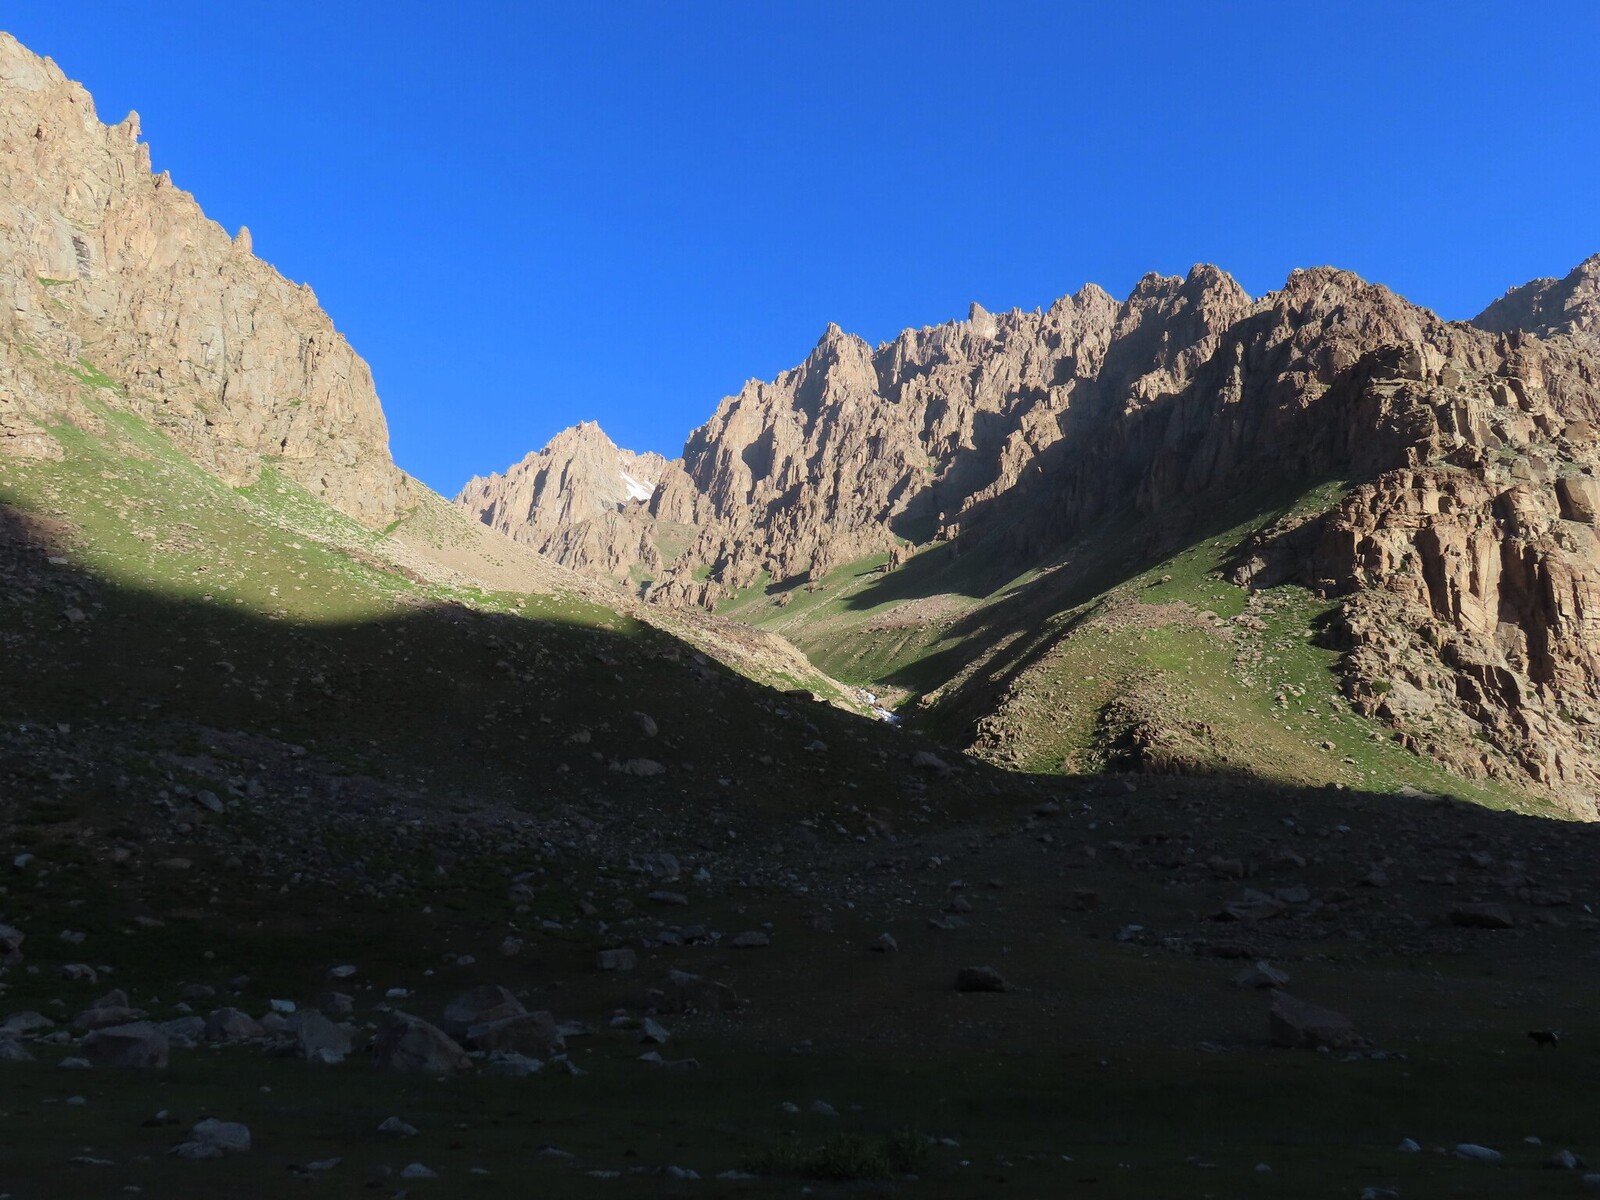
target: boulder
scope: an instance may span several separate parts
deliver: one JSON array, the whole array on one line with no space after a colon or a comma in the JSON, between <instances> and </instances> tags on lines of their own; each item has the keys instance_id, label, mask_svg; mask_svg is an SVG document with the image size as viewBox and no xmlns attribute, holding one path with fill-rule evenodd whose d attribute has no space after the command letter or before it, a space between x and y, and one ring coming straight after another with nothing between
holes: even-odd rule
<instances>
[{"instance_id":1,"label":"boulder","mask_svg":"<svg viewBox=\"0 0 1600 1200\"><path fill-rule=\"evenodd\" d=\"M673 970L645 992L642 1006L663 1013L702 1011L712 1012L733 1010L739 1005L738 997L731 986L688 972Z\"/></svg>"},{"instance_id":2,"label":"boulder","mask_svg":"<svg viewBox=\"0 0 1600 1200\"><path fill-rule=\"evenodd\" d=\"M165 1068L168 1064L170 1044L166 1036L152 1023L140 1021L93 1030L82 1042L84 1055L97 1067L130 1068Z\"/></svg>"},{"instance_id":3,"label":"boulder","mask_svg":"<svg viewBox=\"0 0 1600 1200\"><path fill-rule=\"evenodd\" d=\"M1241 988L1256 989L1281 988L1289 982L1288 974L1264 960L1259 960L1234 976L1234 983Z\"/></svg>"},{"instance_id":4,"label":"boulder","mask_svg":"<svg viewBox=\"0 0 1600 1200\"><path fill-rule=\"evenodd\" d=\"M265 1036L265 1031L259 1022L240 1010L225 1006L210 1013L205 1020L204 1039L213 1042L231 1042L257 1039Z\"/></svg>"},{"instance_id":5,"label":"boulder","mask_svg":"<svg viewBox=\"0 0 1600 1200\"><path fill-rule=\"evenodd\" d=\"M139 1022L147 1015L144 1011L131 1007L126 993L120 989L114 989L92 1002L88 1007L73 1018L72 1027L80 1033L102 1028Z\"/></svg>"},{"instance_id":6,"label":"boulder","mask_svg":"<svg viewBox=\"0 0 1600 1200\"><path fill-rule=\"evenodd\" d=\"M306 1060L331 1064L341 1062L351 1052L353 1040L350 1030L333 1022L317 1010L302 1010L289 1019L287 1032L292 1035L295 1053Z\"/></svg>"},{"instance_id":7,"label":"boulder","mask_svg":"<svg viewBox=\"0 0 1600 1200\"><path fill-rule=\"evenodd\" d=\"M241 1123L208 1118L197 1123L191 1131L191 1140L200 1144L216 1146L220 1150L230 1153L241 1153L251 1149L251 1133L248 1127Z\"/></svg>"},{"instance_id":8,"label":"boulder","mask_svg":"<svg viewBox=\"0 0 1600 1200\"><path fill-rule=\"evenodd\" d=\"M564 1040L549 1012L535 1011L470 1026L466 1033L467 1040L476 1048L492 1054L514 1053L536 1058L548 1058L559 1052L564 1045Z\"/></svg>"},{"instance_id":9,"label":"boulder","mask_svg":"<svg viewBox=\"0 0 1600 1200\"><path fill-rule=\"evenodd\" d=\"M317 1008L323 1015L332 1019L350 1016L354 1011L354 998L346 993L335 991L326 991L318 994L316 1001Z\"/></svg>"},{"instance_id":10,"label":"boulder","mask_svg":"<svg viewBox=\"0 0 1600 1200\"><path fill-rule=\"evenodd\" d=\"M1349 1019L1340 1014L1299 999L1282 991L1275 991L1269 1015L1271 1042L1278 1047L1315 1049L1324 1046L1334 1050L1356 1049L1366 1045Z\"/></svg>"},{"instance_id":11,"label":"boulder","mask_svg":"<svg viewBox=\"0 0 1600 1200\"><path fill-rule=\"evenodd\" d=\"M637 954L631 947L621 947L598 951L597 964L600 970L613 971L631 971L637 966Z\"/></svg>"},{"instance_id":12,"label":"boulder","mask_svg":"<svg viewBox=\"0 0 1600 1200\"><path fill-rule=\"evenodd\" d=\"M484 1074L495 1077L514 1078L525 1078L541 1071L544 1064L539 1060L515 1053L508 1053L494 1056L485 1067Z\"/></svg>"},{"instance_id":13,"label":"boulder","mask_svg":"<svg viewBox=\"0 0 1600 1200\"><path fill-rule=\"evenodd\" d=\"M168 1039L170 1047L189 1049L195 1048L204 1037L206 1025L205 1019L196 1015L191 1015L159 1023L158 1028Z\"/></svg>"},{"instance_id":14,"label":"boulder","mask_svg":"<svg viewBox=\"0 0 1600 1200\"><path fill-rule=\"evenodd\" d=\"M462 1037L470 1027L489 1023L524 1014L527 1010L506 988L496 985L484 985L472 989L458 996L445 1007L441 1028L452 1037Z\"/></svg>"},{"instance_id":15,"label":"boulder","mask_svg":"<svg viewBox=\"0 0 1600 1200\"><path fill-rule=\"evenodd\" d=\"M988 966L970 966L959 969L955 982L955 990L966 993L995 992L1004 992L1008 990L1008 983L997 970Z\"/></svg>"},{"instance_id":16,"label":"boulder","mask_svg":"<svg viewBox=\"0 0 1600 1200\"><path fill-rule=\"evenodd\" d=\"M54 1028L55 1022L39 1013L32 1011L20 1011L8 1015L0 1024L0 1036L24 1036Z\"/></svg>"},{"instance_id":17,"label":"boulder","mask_svg":"<svg viewBox=\"0 0 1600 1200\"><path fill-rule=\"evenodd\" d=\"M397 1072L443 1075L470 1068L470 1061L460 1045L437 1027L419 1018L403 1013L394 1013L388 1025L379 1032L372 1042L372 1060L378 1069Z\"/></svg>"},{"instance_id":18,"label":"boulder","mask_svg":"<svg viewBox=\"0 0 1600 1200\"><path fill-rule=\"evenodd\" d=\"M0 924L0 966L16 965L24 961L20 948L26 936L23 932L9 925Z\"/></svg>"},{"instance_id":19,"label":"boulder","mask_svg":"<svg viewBox=\"0 0 1600 1200\"><path fill-rule=\"evenodd\" d=\"M25 1063L35 1061L33 1054L10 1037L0 1036L0 1063Z\"/></svg>"},{"instance_id":20,"label":"boulder","mask_svg":"<svg viewBox=\"0 0 1600 1200\"><path fill-rule=\"evenodd\" d=\"M1451 909L1448 915L1451 925L1463 928L1490 929L1510 929L1515 927L1515 920L1504 905L1492 902L1461 904Z\"/></svg>"}]
</instances>

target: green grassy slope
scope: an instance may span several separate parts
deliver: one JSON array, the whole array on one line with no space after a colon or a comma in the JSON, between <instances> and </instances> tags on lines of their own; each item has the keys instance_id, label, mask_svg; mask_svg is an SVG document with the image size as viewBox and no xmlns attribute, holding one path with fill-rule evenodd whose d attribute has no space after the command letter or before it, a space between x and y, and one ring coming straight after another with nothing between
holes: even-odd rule
<instances>
[{"instance_id":1,"label":"green grassy slope","mask_svg":"<svg viewBox=\"0 0 1600 1200\"><path fill-rule=\"evenodd\" d=\"M1130 768L1239 773L1285 783L1453 793L1495 807L1552 812L1544 798L1504 781L1461 778L1398 745L1387 725L1359 715L1342 695L1338 653L1319 644L1319 631L1337 605L1296 586L1251 591L1226 580L1223 569L1249 534L1288 515L1320 511L1337 499L1343 485L1333 480L1294 498L1244 499L1203 533L1181 535L1128 516L1084 538L1047 567L1007 580L998 546L982 542L958 555L954 546L930 547L888 573L882 557L851 563L812 585L779 590L766 583L733 596L718 611L785 635L831 675L879 692L930 728L1012 767L1040 773Z\"/></svg>"},{"instance_id":2,"label":"green grassy slope","mask_svg":"<svg viewBox=\"0 0 1600 1200\"><path fill-rule=\"evenodd\" d=\"M331 753L368 772L402 777L409 769L440 773L456 790L479 786L504 791L560 771L592 788L723 798L739 781L781 770L751 748L775 734L781 755L793 755L792 782L758 790L775 804L793 803L823 765L803 747L820 736L833 747L829 760L870 774L882 769L875 750L863 744L862 720L824 705L794 703L698 654L699 646L605 605L595 592L488 590L459 575L420 573L384 534L363 530L269 468L249 488L233 489L201 470L135 417L96 405L86 426L53 430L66 455L60 462L0 460L0 498L51 557L27 583L0 595L0 622L19 633L0 685L0 716L69 722L168 719L262 732ZM779 659L729 642L733 658L773 688L824 689L802 659ZM429 508L406 519L439 544L476 532ZM660 761L667 772L658 780L617 776L613 766L637 758ZM716 632L696 628L698 645L715 645ZM638 712L650 714L660 732L645 734Z\"/></svg>"}]
</instances>

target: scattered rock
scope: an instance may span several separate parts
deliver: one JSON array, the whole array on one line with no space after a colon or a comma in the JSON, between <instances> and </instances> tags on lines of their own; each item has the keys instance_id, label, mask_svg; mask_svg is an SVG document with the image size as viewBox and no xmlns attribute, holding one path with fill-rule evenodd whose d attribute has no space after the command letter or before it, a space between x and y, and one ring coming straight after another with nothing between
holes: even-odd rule
<instances>
[{"instance_id":1,"label":"scattered rock","mask_svg":"<svg viewBox=\"0 0 1600 1200\"><path fill-rule=\"evenodd\" d=\"M959 969L955 982L955 990L966 993L987 992L1004 992L1008 990L1007 980L995 969L987 966L970 966Z\"/></svg>"},{"instance_id":2,"label":"scattered rock","mask_svg":"<svg viewBox=\"0 0 1600 1200\"><path fill-rule=\"evenodd\" d=\"M89 1061L98 1067L127 1068L165 1068L168 1064L170 1046L167 1037L153 1024L141 1021L93 1030L83 1041L82 1048Z\"/></svg>"},{"instance_id":3,"label":"scattered rock","mask_svg":"<svg viewBox=\"0 0 1600 1200\"><path fill-rule=\"evenodd\" d=\"M472 1025L466 1031L466 1039L477 1048L489 1053L515 1053L540 1058L550 1058L564 1047L564 1040L549 1011L526 1012L499 1020Z\"/></svg>"},{"instance_id":4,"label":"scattered rock","mask_svg":"<svg viewBox=\"0 0 1600 1200\"><path fill-rule=\"evenodd\" d=\"M441 1028L452 1037L462 1037L471 1026L483 1025L525 1014L526 1009L509 990L497 985L483 985L463 993L450 1002L444 1010Z\"/></svg>"},{"instance_id":5,"label":"scattered rock","mask_svg":"<svg viewBox=\"0 0 1600 1200\"><path fill-rule=\"evenodd\" d=\"M1274 991L1269 1021L1272 1044L1279 1047L1314 1049L1325 1046L1333 1050L1361 1049L1366 1044L1347 1017L1279 991Z\"/></svg>"},{"instance_id":6,"label":"scattered rock","mask_svg":"<svg viewBox=\"0 0 1600 1200\"><path fill-rule=\"evenodd\" d=\"M1282 988L1290 982L1288 974L1264 960L1260 960L1235 975L1234 981L1237 986L1250 989Z\"/></svg>"},{"instance_id":7,"label":"scattered rock","mask_svg":"<svg viewBox=\"0 0 1600 1200\"><path fill-rule=\"evenodd\" d=\"M1515 921L1507 908L1498 902L1461 904L1451 909L1448 915L1451 924L1463 928L1492 929L1510 929L1515 927Z\"/></svg>"},{"instance_id":8,"label":"scattered rock","mask_svg":"<svg viewBox=\"0 0 1600 1200\"><path fill-rule=\"evenodd\" d=\"M244 1124L209 1118L197 1123L191 1130L191 1140L202 1144L214 1146L227 1153L241 1153L250 1150L252 1143L251 1131Z\"/></svg>"},{"instance_id":9,"label":"scattered rock","mask_svg":"<svg viewBox=\"0 0 1600 1200\"><path fill-rule=\"evenodd\" d=\"M440 1029L421 1019L407 1014L394 1013L389 1022L372 1041L372 1058L375 1066L383 1070L399 1072L444 1075L468 1069L471 1064L466 1054L458 1044Z\"/></svg>"}]
</instances>

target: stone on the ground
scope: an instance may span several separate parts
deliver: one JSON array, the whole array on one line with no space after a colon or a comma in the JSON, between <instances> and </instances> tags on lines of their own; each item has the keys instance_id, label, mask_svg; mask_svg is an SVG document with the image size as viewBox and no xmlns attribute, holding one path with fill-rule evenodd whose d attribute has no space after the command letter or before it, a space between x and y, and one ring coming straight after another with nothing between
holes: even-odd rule
<instances>
[{"instance_id":1,"label":"stone on the ground","mask_svg":"<svg viewBox=\"0 0 1600 1200\"><path fill-rule=\"evenodd\" d=\"M565 1043L549 1011L535 1011L471 1026L466 1032L466 1039L478 1049L491 1053L516 1053L538 1058L548 1058L559 1052Z\"/></svg>"},{"instance_id":2,"label":"stone on the ground","mask_svg":"<svg viewBox=\"0 0 1600 1200\"><path fill-rule=\"evenodd\" d=\"M191 1015L159 1023L158 1028L168 1039L170 1046L174 1048L194 1049L204 1037L206 1023L204 1018L195 1015Z\"/></svg>"},{"instance_id":3,"label":"stone on the ground","mask_svg":"<svg viewBox=\"0 0 1600 1200\"><path fill-rule=\"evenodd\" d=\"M395 1116L391 1116L383 1121L378 1127L378 1132L395 1136L404 1137L416 1136L418 1132L417 1128Z\"/></svg>"},{"instance_id":4,"label":"stone on the ground","mask_svg":"<svg viewBox=\"0 0 1600 1200\"><path fill-rule=\"evenodd\" d=\"M599 969L609 971L631 971L637 966L637 954L631 947L621 947L598 951L597 964Z\"/></svg>"},{"instance_id":5,"label":"stone on the ground","mask_svg":"<svg viewBox=\"0 0 1600 1200\"><path fill-rule=\"evenodd\" d=\"M237 1153L248 1151L251 1147L251 1133L247 1126L241 1123L208 1118L197 1123L191 1130L191 1140L204 1144L213 1145L226 1152Z\"/></svg>"},{"instance_id":6,"label":"stone on the ground","mask_svg":"<svg viewBox=\"0 0 1600 1200\"><path fill-rule=\"evenodd\" d=\"M514 1078L523 1078L540 1072L544 1064L540 1060L513 1052L494 1055L485 1067L484 1073L490 1076Z\"/></svg>"},{"instance_id":7,"label":"stone on the ground","mask_svg":"<svg viewBox=\"0 0 1600 1200\"><path fill-rule=\"evenodd\" d=\"M297 1013L288 1020L288 1032L293 1036L295 1053L306 1060L330 1064L341 1063L353 1048L353 1038L350 1030L331 1021L319 1011L308 1009Z\"/></svg>"},{"instance_id":8,"label":"stone on the ground","mask_svg":"<svg viewBox=\"0 0 1600 1200\"><path fill-rule=\"evenodd\" d=\"M1332 1050L1357 1049L1366 1044L1349 1019L1340 1014L1302 1000L1280 990L1274 992L1269 1018L1269 1025L1272 1044L1279 1047L1314 1049L1325 1046Z\"/></svg>"},{"instance_id":9,"label":"stone on the ground","mask_svg":"<svg viewBox=\"0 0 1600 1200\"><path fill-rule=\"evenodd\" d=\"M12 1038L0 1036L0 1063L26 1063L35 1061L34 1055Z\"/></svg>"},{"instance_id":10,"label":"stone on the ground","mask_svg":"<svg viewBox=\"0 0 1600 1200\"><path fill-rule=\"evenodd\" d=\"M412 1162L400 1170L399 1177L403 1179L433 1179L438 1178L438 1173L419 1162Z\"/></svg>"},{"instance_id":11,"label":"stone on the ground","mask_svg":"<svg viewBox=\"0 0 1600 1200\"><path fill-rule=\"evenodd\" d=\"M738 997L731 986L688 972L673 970L645 992L642 1006L660 1013L673 1013L695 1011L730 1011L738 1007Z\"/></svg>"},{"instance_id":12,"label":"stone on the ground","mask_svg":"<svg viewBox=\"0 0 1600 1200\"><path fill-rule=\"evenodd\" d=\"M185 1141L172 1148L168 1153L179 1158L194 1160L217 1159L223 1156L222 1148L212 1144L195 1141Z\"/></svg>"},{"instance_id":13,"label":"stone on the ground","mask_svg":"<svg viewBox=\"0 0 1600 1200\"><path fill-rule=\"evenodd\" d=\"M883 932L871 944L870 949L875 952L882 953L893 953L899 950L897 941L889 932Z\"/></svg>"},{"instance_id":14,"label":"stone on the ground","mask_svg":"<svg viewBox=\"0 0 1600 1200\"><path fill-rule=\"evenodd\" d=\"M20 949L27 936L21 931L10 925L0 924L0 965L18 965L24 960Z\"/></svg>"},{"instance_id":15,"label":"stone on the ground","mask_svg":"<svg viewBox=\"0 0 1600 1200\"><path fill-rule=\"evenodd\" d=\"M497 985L482 985L459 995L445 1007L441 1028L452 1037L462 1037L471 1026L494 1022L524 1014L526 1009L509 990Z\"/></svg>"},{"instance_id":16,"label":"stone on the ground","mask_svg":"<svg viewBox=\"0 0 1600 1200\"><path fill-rule=\"evenodd\" d=\"M1547 1159L1544 1164L1546 1168L1570 1171L1580 1169L1585 1166L1584 1160L1568 1149L1561 1149Z\"/></svg>"},{"instance_id":17,"label":"stone on the ground","mask_svg":"<svg viewBox=\"0 0 1600 1200\"><path fill-rule=\"evenodd\" d=\"M204 1035L206 1041L221 1042L252 1040L265 1036L265 1031L259 1022L242 1011L231 1007L225 1007L214 1011L206 1017Z\"/></svg>"},{"instance_id":18,"label":"stone on the ground","mask_svg":"<svg viewBox=\"0 0 1600 1200\"><path fill-rule=\"evenodd\" d=\"M126 993L119 989L114 989L97 999L72 1019L73 1028L80 1032L86 1032L101 1028L133 1023L142 1020L146 1015L144 1011L131 1007Z\"/></svg>"},{"instance_id":19,"label":"stone on the ground","mask_svg":"<svg viewBox=\"0 0 1600 1200\"><path fill-rule=\"evenodd\" d=\"M156 1026L148 1022L141 1021L93 1030L83 1041L82 1048L86 1057L97 1067L130 1068L165 1068L168 1064L170 1044L167 1038Z\"/></svg>"},{"instance_id":20,"label":"stone on the ground","mask_svg":"<svg viewBox=\"0 0 1600 1200\"><path fill-rule=\"evenodd\" d=\"M745 931L734 936L729 943L732 948L739 949L764 947L770 945L771 939L769 935L762 931Z\"/></svg>"},{"instance_id":21,"label":"stone on the ground","mask_svg":"<svg viewBox=\"0 0 1600 1200\"><path fill-rule=\"evenodd\" d=\"M327 991L317 994L316 1007L323 1015L333 1019L351 1015L354 1011L354 998L346 993L335 991Z\"/></svg>"},{"instance_id":22,"label":"stone on the ground","mask_svg":"<svg viewBox=\"0 0 1600 1200\"><path fill-rule=\"evenodd\" d=\"M960 969L956 975L955 988L958 992L1005 992L1008 988L1007 982L997 970L988 966L968 966Z\"/></svg>"},{"instance_id":23,"label":"stone on the ground","mask_svg":"<svg viewBox=\"0 0 1600 1200\"><path fill-rule=\"evenodd\" d=\"M1488 1163L1497 1163L1503 1161L1503 1154L1496 1150L1479 1144L1469 1143L1460 1143L1453 1149L1456 1157L1464 1160Z\"/></svg>"},{"instance_id":24,"label":"stone on the ground","mask_svg":"<svg viewBox=\"0 0 1600 1200\"><path fill-rule=\"evenodd\" d=\"M1510 929L1515 927L1515 921L1508 909L1502 904L1492 902L1460 904L1451 909L1449 913L1450 923L1458 927L1484 929Z\"/></svg>"},{"instance_id":25,"label":"stone on the ground","mask_svg":"<svg viewBox=\"0 0 1600 1200\"><path fill-rule=\"evenodd\" d=\"M1249 989L1281 988L1289 982L1288 974L1263 959L1240 971L1234 978L1235 985Z\"/></svg>"},{"instance_id":26,"label":"stone on the ground","mask_svg":"<svg viewBox=\"0 0 1600 1200\"><path fill-rule=\"evenodd\" d=\"M417 1017L397 1012L372 1041L372 1060L377 1068L393 1072L444 1075L470 1068L470 1061L460 1045L437 1027Z\"/></svg>"},{"instance_id":27,"label":"stone on the ground","mask_svg":"<svg viewBox=\"0 0 1600 1200\"><path fill-rule=\"evenodd\" d=\"M670 1039L670 1033L659 1023L653 1019L647 1017L642 1022L640 1028L641 1032L640 1041L649 1044L666 1044Z\"/></svg>"},{"instance_id":28,"label":"stone on the ground","mask_svg":"<svg viewBox=\"0 0 1600 1200\"><path fill-rule=\"evenodd\" d=\"M25 1010L9 1014L0 1024L0 1036L22 1036L54 1028L55 1022L39 1013Z\"/></svg>"}]
</instances>

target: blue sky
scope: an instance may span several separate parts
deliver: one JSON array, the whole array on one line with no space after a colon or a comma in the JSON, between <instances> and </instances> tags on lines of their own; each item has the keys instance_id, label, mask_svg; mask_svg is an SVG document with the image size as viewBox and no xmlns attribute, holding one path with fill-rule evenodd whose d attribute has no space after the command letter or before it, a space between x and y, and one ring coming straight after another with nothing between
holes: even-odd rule
<instances>
[{"instance_id":1,"label":"blue sky","mask_svg":"<svg viewBox=\"0 0 1600 1200\"><path fill-rule=\"evenodd\" d=\"M1024 3L875 2L578 4L344 0L263 5L45 0L9 4L0 24L90 87L106 120L137 108L155 161L226 227L251 226L257 253L315 292L374 369L400 465L449 494L472 473L500 469L572 422L596 418L621 444L674 454L721 397L800 361L830 320L877 342L902 328L962 317L973 299L992 309L1041 306L1091 280L1122 296L1142 274L1214 261L1259 295L1297 266L1336 263L1458 319L1528 278L1562 273L1600 248L1600 7L1591 3Z\"/></svg>"}]
</instances>

